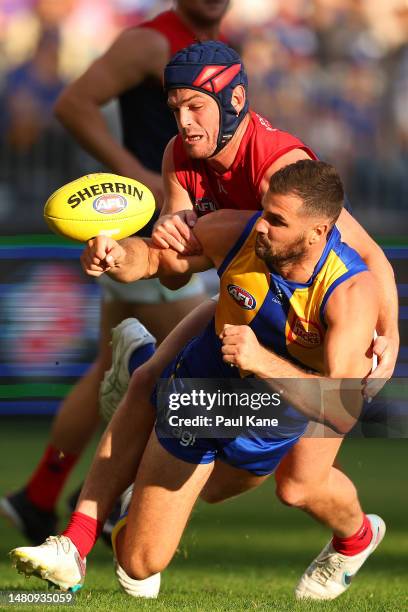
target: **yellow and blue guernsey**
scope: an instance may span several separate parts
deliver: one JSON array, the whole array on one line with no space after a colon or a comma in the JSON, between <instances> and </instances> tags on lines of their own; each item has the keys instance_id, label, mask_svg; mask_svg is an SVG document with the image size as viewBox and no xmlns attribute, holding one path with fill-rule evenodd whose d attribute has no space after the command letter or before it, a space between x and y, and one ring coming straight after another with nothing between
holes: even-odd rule
<instances>
[{"instance_id":1,"label":"yellow and blue guernsey","mask_svg":"<svg viewBox=\"0 0 408 612\"><path fill-rule=\"evenodd\" d=\"M254 226L261 213L258 213L252 217L240 238L225 259L218 271L220 278L220 297L215 318L215 331L218 335L226 323L238 325L247 324L252 328L261 344L272 349L276 353L301 365L307 369L323 374L324 366L325 306L334 289L340 284L354 275L366 270L366 266L357 252L341 241L341 236L337 227L333 227L321 257L317 264L309 281L305 283L299 283L288 280L277 274L271 273L265 262L258 258L255 252L256 233Z\"/></svg>"},{"instance_id":2,"label":"yellow and blue guernsey","mask_svg":"<svg viewBox=\"0 0 408 612\"><path fill-rule=\"evenodd\" d=\"M324 374L324 340L326 331L325 312L326 304L335 287L355 275L368 269L357 252L341 241L340 233L335 225L328 236L326 245L309 281L305 283L294 282L270 271L264 261L257 257L255 250L256 232L254 227L262 212L257 212L249 221L239 239L227 255L218 271L220 279L220 295L215 316L201 335L193 339L165 371L162 377L169 377L172 381L191 378L238 378L246 375L236 368L232 368L223 361L219 336L225 324L250 326L261 344L283 357L308 370ZM248 437L240 436L232 440L201 440L192 448L180 450L175 440L161 439L162 444L173 454L185 460L199 463L212 461L216 456L237 467L242 467L260 475L273 471L280 459L305 431L306 418L289 405L276 412L281 424L274 431L275 440L261 438L256 435ZM180 390L180 385L173 388Z\"/></svg>"}]
</instances>

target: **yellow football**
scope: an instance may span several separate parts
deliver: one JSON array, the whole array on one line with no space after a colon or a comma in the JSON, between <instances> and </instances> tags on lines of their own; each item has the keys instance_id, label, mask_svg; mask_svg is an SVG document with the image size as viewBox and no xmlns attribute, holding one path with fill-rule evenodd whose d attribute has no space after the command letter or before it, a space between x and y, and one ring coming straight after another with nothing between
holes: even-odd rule
<instances>
[{"instance_id":1,"label":"yellow football","mask_svg":"<svg viewBox=\"0 0 408 612\"><path fill-rule=\"evenodd\" d=\"M94 173L79 178L61 187L50 196L45 205L44 212L44 217L48 225L53 232L77 241L84 242L98 235L107 235L117 240L131 235L142 229L150 220L155 209L155 203L154 196L148 188L136 180L108 173Z\"/></svg>"}]
</instances>

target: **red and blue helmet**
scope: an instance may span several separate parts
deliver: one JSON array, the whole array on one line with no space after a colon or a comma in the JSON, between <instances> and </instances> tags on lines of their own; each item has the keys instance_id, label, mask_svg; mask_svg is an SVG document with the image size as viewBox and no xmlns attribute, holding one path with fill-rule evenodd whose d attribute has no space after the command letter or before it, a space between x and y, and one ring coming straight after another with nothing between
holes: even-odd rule
<instances>
[{"instance_id":1,"label":"red and blue helmet","mask_svg":"<svg viewBox=\"0 0 408 612\"><path fill-rule=\"evenodd\" d=\"M171 89L180 88L194 89L209 95L217 102L220 113L220 125L215 154L219 152L230 140L248 111L248 79L241 58L232 48L219 41L206 41L193 44L176 53L166 66L164 73L164 88L167 94ZM241 85L245 88L246 98L244 107L238 115L231 103L232 94L234 89L237 85Z\"/></svg>"}]
</instances>

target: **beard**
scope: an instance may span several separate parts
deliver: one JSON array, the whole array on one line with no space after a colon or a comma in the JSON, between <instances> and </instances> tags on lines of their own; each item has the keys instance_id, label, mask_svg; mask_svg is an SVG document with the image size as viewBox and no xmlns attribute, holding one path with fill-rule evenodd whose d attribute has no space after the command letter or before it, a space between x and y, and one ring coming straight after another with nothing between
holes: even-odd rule
<instances>
[{"instance_id":1,"label":"beard","mask_svg":"<svg viewBox=\"0 0 408 612\"><path fill-rule=\"evenodd\" d=\"M302 233L299 237L290 244L283 247L274 247L270 240L264 234L258 234L256 238L255 248L255 252L258 257L265 262L270 271L280 271L285 265L296 263L302 259L307 251L304 234Z\"/></svg>"}]
</instances>

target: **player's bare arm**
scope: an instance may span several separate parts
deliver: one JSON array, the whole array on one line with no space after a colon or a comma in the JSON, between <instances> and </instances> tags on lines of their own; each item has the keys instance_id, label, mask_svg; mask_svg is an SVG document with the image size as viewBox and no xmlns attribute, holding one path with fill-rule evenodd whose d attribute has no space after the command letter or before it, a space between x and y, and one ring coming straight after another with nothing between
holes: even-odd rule
<instances>
[{"instance_id":1,"label":"player's bare arm","mask_svg":"<svg viewBox=\"0 0 408 612\"><path fill-rule=\"evenodd\" d=\"M379 384L376 388L377 392L386 380L390 378L394 370L399 348L398 313L398 297L394 274L392 267L385 256L382 250L362 227L347 211L343 210L337 223L342 235L343 240L358 252L365 262L374 276L379 303L378 320L376 324L376 330L379 336L375 342L373 349L379 360L379 365L370 376L370 380L376 378Z\"/></svg>"},{"instance_id":2,"label":"player's bare arm","mask_svg":"<svg viewBox=\"0 0 408 612\"><path fill-rule=\"evenodd\" d=\"M58 118L88 152L108 167L118 174L135 178L148 185L155 192L161 184L161 177L143 167L136 158L113 137L101 111L102 106L119 95L124 91L138 84L148 75L161 77L162 70L167 61L169 52L167 40L157 32L149 29L135 28L122 32L105 54L91 65L86 72L64 90L57 101L55 111Z\"/></svg>"},{"instance_id":3,"label":"player's bare arm","mask_svg":"<svg viewBox=\"0 0 408 612\"><path fill-rule=\"evenodd\" d=\"M251 372L261 379L267 379L274 389L282 393L283 397L310 418L326 424L339 432L346 432L354 425L362 404L362 388L365 378L370 372L372 363L371 352L374 331L379 309L375 281L370 272L363 272L343 283L334 290L327 303L325 313L327 328L325 339L325 377L318 376L308 372L277 355L260 344L250 327L226 325L220 336L223 343L222 350L224 361L238 367L245 372Z\"/></svg>"},{"instance_id":4,"label":"player's bare arm","mask_svg":"<svg viewBox=\"0 0 408 612\"><path fill-rule=\"evenodd\" d=\"M261 181L260 186L260 190L263 196L268 190L270 179L272 175L282 168L288 165L304 159L311 159L307 152L302 149L298 148L290 151L281 156L272 163L267 170L264 175Z\"/></svg>"},{"instance_id":5,"label":"player's bare arm","mask_svg":"<svg viewBox=\"0 0 408 612\"><path fill-rule=\"evenodd\" d=\"M391 377L395 367L399 348L398 315L398 297L393 270L382 250L347 210L343 210L336 224L341 232L343 240L358 252L372 273L377 283L377 293L379 297L379 312L376 330L379 335L374 344L373 349L379 360L379 364L367 380L374 382L375 378L378 384L373 384L371 391L369 383L365 390L366 395L375 395L387 379ZM268 187L270 176L284 166L309 157L306 152L300 149L295 149L281 157L272 164L266 173L261 184L261 188L265 194Z\"/></svg>"},{"instance_id":6,"label":"player's bare arm","mask_svg":"<svg viewBox=\"0 0 408 612\"><path fill-rule=\"evenodd\" d=\"M203 254L186 256L178 253L172 249L163 249L154 245L150 239L131 237L118 242L106 236L98 236L88 242L87 246L81 256L81 263L84 270L88 275L96 277L106 273L117 281L126 283L162 275L183 275L203 271L220 264L241 233L248 219L252 216L253 212L240 212L227 210L217 212L210 216L201 218L198 222L195 229L196 235L203 247ZM223 231L223 240L218 239Z\"/></svg>"},{"instance_id":7,"label":"player's bare arm","mask_svg":"<svg viewBox=\"0 0 408 612\"><path fill-rule=\"evenodd\" d=\"M180 253L196 253L201 252L201 247L192 230L197 220L197 216L193 209L192 203L188 193L181 185L177 177L174 165L173 149L175 138L169 141L163 156L162 169L164 196L164 201L159 220L155 224L152 234L152 239L154 243L162 248L172 248Z\"/></svg>"},{"instance_id":8,"label":"player's bare arm","mask_svg":"<svg viewBox=\"0 0 408 612\"><path fill-rule=\"evenodd\" d=\"M377 293L379 297L379 312L376 330L379 335L375 342L373 349L379 360L379 365L370 376L369 380L378 379L380 384L373 387L375 391L368 394L373 395L382 385L384 381L391 377L394 370L399 348L398 313L398 297L393 270L382 250L356 220L344 208L337 222L342 235L343 240L358 252L369 268L377 283ZM267 189L270 177L281 168L300 159L305 159L309 157L306 152L300 149L295 149L275 161L268 170L263 179L261 186L264 193Z\"/></svg>"}]
</instances>

